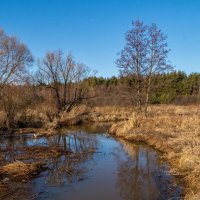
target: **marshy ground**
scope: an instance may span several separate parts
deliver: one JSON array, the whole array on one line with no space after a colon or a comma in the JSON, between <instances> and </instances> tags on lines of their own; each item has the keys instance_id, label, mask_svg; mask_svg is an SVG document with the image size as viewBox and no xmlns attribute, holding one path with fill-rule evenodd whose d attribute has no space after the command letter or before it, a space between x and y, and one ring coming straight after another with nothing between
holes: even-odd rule
<instances>
[{"instance_id":1,"label":"marshy ground","mask_svg":"<svg viewBox=\"0 0 200 200\"><path fill-rule=\"evenodd\" d=\"M72 200L79 199L114 199L118 200L131 199L167 199L171 198L178 199L182 198L182 188L177 180L169 173L169 167L166 161L161 158L161 154L149 146L137 143L132 143L110 137L104 130L92 132L83 127L75 130L60 130L60 133L49 137L44 136L39 138L32 138L33 134L23 134L19 135L14 138L4 138L4 143L1 143L2 154L5 161L4 165L0 167L0 172L2 177L1 188L1 199L15 199L15 197L22 199L65 199L67 197Z\"/></svg>"},{"instance_id":2,"label":"marshy ground","mask_svg":"<svg viewBox=\"0 0 200 200\"><path fill-rule=\"evenodd\" d=\"M199 183L200 171L200 138L199 134L200 130L200 112L198 106L150 106L147 115L136 114L132 108L128 107L96 107L92 109L84 108L79 108L65 118L65 113L60 119L63 124L67 124L77 118L84 123L92 123L91 128L96 131L101 130L106 124L110 123L103 132L108 132L126 140L145 143L162 153L157 157L162 158L169 163L168 173L178 181L178 185L184 186L178 199L182 198L189 199L199 199L199 195L200 187ZM8 191L6 187L9 187L9 196L16 191L16 188L10 185L9 181L14 180L16 175L19 182L27 182L37 179L38 175L48 171L50 160L55 160L55 158L67 157L70 164L78 161L82 162L82 158L88 159L88 155L92 156L99 151L94 144L91 148L87 147L87 151L77 152L68 148L69 140L75 143L74 136L66 137L62 137L62 134L58 134L56 130L52 135L46 134L49 130L25 129L22 131L16 131L17 140L13 139L5 140L8 142L2 142L0 158L1 162L1 183L0 187L2 191ZM68 176L74 176L73 169L63 169ZM21 174L20 170L16 170L12 171L14 165L21 166L20 169L24 169ZM80 167L75 175L82 173ZM26 173L26 168L30 169L30 173ZM84 179L79 174L79 181ZM127 145L124 145L124 150L127 151ZM22 187L16 184L17 189ZM123 140L119 142L123 145ZM131 151L128 151L129 156ZM63 161L56 161L59 163ZM18 144L19 140L21 145ZM62 142L62 145L58 142ZM170 185L168 189L172 187Z\"/></svg>"}]
</instances>

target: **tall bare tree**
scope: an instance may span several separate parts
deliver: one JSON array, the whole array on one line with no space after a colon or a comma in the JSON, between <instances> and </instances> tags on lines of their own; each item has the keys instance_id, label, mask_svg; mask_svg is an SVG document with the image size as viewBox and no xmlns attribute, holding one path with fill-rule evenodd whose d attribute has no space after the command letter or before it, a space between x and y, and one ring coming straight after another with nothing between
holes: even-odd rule
<instances>
[{"instance_id":1,"label":"tall bare tree","mask_svg":"<svg viewBox=\"0 0 200 200\"><path fill-rule=\"evenodd\" d=\"M120 69L120 73L123 75L128 76L132 75L135 77L136 95L136 105L139 110L141 107L141 100L142 96L141 95L142 91L142 87L143 81L142 83L143 74L145 70L145 66L147 53L146 38L147 26L145 26L143 22L137 21L133 22L132 21L133 28L127 32L125 36L126 44L124 48L120 53L120 58L116 61L117 65Z\"/></svg>"},{"instance_id":2,"label":"tall bare tree","mask_svg":"<svg viewBox=\"0 0 200 200\"><path fill-rule=\"evenodd\" d=\"M146 89L145 94L146 92L145 101L145 111L147 111L147 107L149 102L149 97L152 87L152 77L156 75L157 74L161 74L168 71L172 70L173 68L169 63L168 58L168 54L170 50L168 49L168 45L166 41L167 37L166 35L162 33L162 31L158 28L156 24L152 24L148 27L147 38L147 50L148 52L146 60L147 61L145 69L146 82L145 87L146 85Z\"/></svg>"},{"instance_id":3,"label":"tall bare tree","mask_svg":"<svg viewBox=\"0 0 200 200\"><path fill-rule=\"evenodd\" d=\"M26 74L27 70L26 72L27 66L28 66L33 63L33 58L29 50L26 45L20 42L20 40L15 37L13 37L6 35L4 31L0 28L0 83L1 85L10 83L14 83L18 82L22 80Z\"/></svg>"},{"instance_id":4,"label":"tall bare tree","mask_svg":"<svg viewBox=\"0 0 200 200\"><path fill-rule=\"evenodd\" d=\"M13 126L13 123L14 117L16 113L16 107L19 105L15 105L19 102L18 100L20 96L15 93L11 93L10 86L11 84L16 85L22 83L27 76L27 67L31 65L33 61L33 58L29 50L26 45L20 42L20 40L15 37L6 35L4 31L0 28L0 97L1 103L6 114L7 119L7 125L9 129Z\"/></svg>"},{"instance_id":5,"label":"tall bare tree","mask_svg":"<svg viewBox=\"0 0 200 200\"><path fill-rule=\"evenodd\" d=\"M88 93L87 88L83 86L82 80L88 76L89 70L84 64L76 62L71 54L67 54L65 57L61 50L56 50L58 51L48 52L43 59L39 61L39 70L38 72L39 82L47 85L53 92L55 98L58 111L63 110L69 112L72 108L78 104L80 104L83 100L87 98Z\"/></svg>"},{"instance_id":6,"label":"tall bare tree","mask_svg":"<svg viewBox=\"0 0 200 200\"><path fill-rule=\"evenodd\" d=\"M168 63L168 59L167 61L169 51L168 46L166 42L167 37L163 34L161 30L157 28L156 24L151 24L150 26L144 25L144 23L140 21L133 21L132 24L132 29L127 32L125 36L126 43L124 48L119 54L119 59L117 59L116 63L119 68L122 75L129 76L133 76L135 81L134 87L136 90L135 97L136 95L136 105L139 111L143 110L142 109L142 104L144 104L145 111L147 111L147 108L152 85L151 86L153 76L158 73L163 73L172 68Z\"/></svg>"}]
</instances>

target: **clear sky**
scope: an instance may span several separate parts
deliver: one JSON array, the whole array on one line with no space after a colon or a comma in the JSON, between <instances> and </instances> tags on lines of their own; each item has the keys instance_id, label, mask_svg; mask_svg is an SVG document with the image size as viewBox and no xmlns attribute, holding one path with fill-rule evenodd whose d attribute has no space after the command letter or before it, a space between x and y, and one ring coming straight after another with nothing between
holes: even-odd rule
<instances>
[{"instance_id":1,"label":"clear sky","mask_svg":"<svg viewBox=\"0 0 200 200\"><path fill-rule=\"evenodd\" d=\"M139 19L148 24L152 22L156 23L168 37L168 43L171 50L170 59L173 65L175 65L177 70L182 70L188 73L193 72L200 72L200 0L0 0L0 26L5 30L7 34L15 35L27 44L32 53L36 57L42 57L47 50L54 50L61 48L66 52L71 51L77 60L81 61L91 68L98 70L98 75L108 77L114 75L118 75L118 70L115 65L117 54L123 47L124 43L124 34L131 26L131 21Z\"/></svg>"}]
</instances>

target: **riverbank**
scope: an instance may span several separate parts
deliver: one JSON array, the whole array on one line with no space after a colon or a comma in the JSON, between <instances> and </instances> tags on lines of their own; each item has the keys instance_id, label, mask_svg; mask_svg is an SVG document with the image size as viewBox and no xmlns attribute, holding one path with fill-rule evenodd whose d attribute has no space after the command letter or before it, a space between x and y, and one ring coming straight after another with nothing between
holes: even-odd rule
<instances>
[{"instance_id":1,"label":"riverbank","mask_svg":"<svg viewBox=\"0 0 200 200\"><path fill-rule=\"evenodd\" d=\"M59 118L57 118L51 122L45 118L44 111L38 109L35 111L30 111L26 113L25 122L36 124L39 120L41 124L46 124L39 129L31 128L19 128L14 131L18 135L29 133L33 133L33 137L37 138L49 136L50 137L56 134L57 130L62 127L68 127L72 125L85 124L95 124L94 130L103 126L108 123L112 125L109 131L112 134L127 140L137 142L142 142L152 146L156 149L162 152L164 157L170 163L171 169L171 173L175 176L182 182L180 183L185 185L185 198L191 200L200 199L200 122L200 109L196 106L163 106L150 106L148 112L148 116L136 115L133 108L125 107L98 107L90 108L85 106L77 107L69 113L62 113Z\"/></svg>"},{"instance_id":2,"label":"riverbank","mask_svg":"<svg viewBox=\"0 0 200 200\"><path fill-rule=\"evenodd\" d=\"M196 106L153 106L149 108L148 116L132 114L127 121L115 123L109 130L110 133L123 138L130 141L147 143L152 146L156 149L163 152L163 156L169 161L171 168L171 173L179 178L179 179L185 186L185 198L191 200L196 200L200 199L200 130L200 109Z\"/></svg>"},{"instance_id":3,"label":"riverbank","mask_svg":"<svg viewBox=\"0 0 200 200\"><path fill-rule=\"evenodd\" d=\"M56 129L64 127L68 127L75 126L82 124L93 123L115 123L113 122L128 120L129 117L134 110L133 108L127 107L112 107L108 106L102 107L91 107L83 105L75 107L72 111L68 112L65 111L58 113L55 110L51 109L45 105L30 109L25 110L27 111L19 112L14 118L14 127L9 131L7 130L5 113L2 111L0 111L0 134L4 134L6 135L10 133L24 133L29 132L37 134L38 132L41 134L48 134L50 135L56 133Z\"/></svg>"}]
</instances>

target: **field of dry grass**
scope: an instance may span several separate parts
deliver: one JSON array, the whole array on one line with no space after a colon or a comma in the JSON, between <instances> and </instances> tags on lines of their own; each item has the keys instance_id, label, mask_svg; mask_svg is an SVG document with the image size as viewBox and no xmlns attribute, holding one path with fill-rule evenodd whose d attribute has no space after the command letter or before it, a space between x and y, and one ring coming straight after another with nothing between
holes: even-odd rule
<instances>
[{"instance_id":1,"label":"field of dry grass","mask_svg":"<svg viewBox=\"0 0 200 200\"><path fill-rule=\"evenodd\" d=\"M127 107L108 106L105 106L101 107L95 107L91 108L90 112L90 116L89 120L96 122L113 122L117 121L128 120L129 118L129 117L134 110L133 108Z\"/></svg>"},{"instance_id":2,"label":"field of dry grass","mask_svg":"<svg viewBox=\"0 0 200 200\"><path fill-rule=\"evenodd\" d=\"M172 106L174 105L166 106L153 106L149 107L148 116L136 115L134 112L129 118L129 120L122 122L116 123L111 127L110 132L117 135L122 137L128 140L144 142L155 147L157 149L163 152L163 156L168 160L171 166L171 173L178 177L186 187L185 194L185 198L191 200L195 200L200 199L200 108L196 106Z\"/></svg>"}]
</instances>

